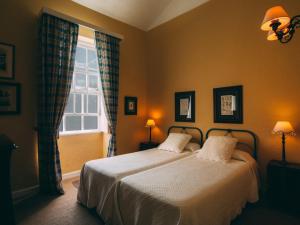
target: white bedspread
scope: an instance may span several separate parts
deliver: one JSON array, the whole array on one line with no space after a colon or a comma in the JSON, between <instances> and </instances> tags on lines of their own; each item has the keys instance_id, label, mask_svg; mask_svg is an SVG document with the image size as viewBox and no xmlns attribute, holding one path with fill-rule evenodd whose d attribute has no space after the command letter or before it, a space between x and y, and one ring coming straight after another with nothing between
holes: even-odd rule
<instances>
[{"instance_id":1,"label":"white bedspread","mask_svg":"<svg viewBox=\"0 0 300 225\"><path fill-rule=\"evenodd\" d=\"M256 163L235 160L225 163L211 161L200 159L193 155L186 158L130 176L123 178L120 182L115 197L115 207L119 209L115 217L120 219L114 224L135 225L229 225L231 220L240 213L246 202L256 202L258 199L258 186L256 169Z\"/></svg>"},{"instance_id":2,"label":"white bedspread","mask_svg":"<svg viewBox=\"0 0 300 225\"><path fill-rule=\"evenodd\" d=\"M185 157L190 156L191 152L176 153L155 149L142 151L118 156L89 161L83 167L81 171L80 182L77 198L79 202L89 208L96 208L97 212L106 222L110 223L113 212L113 204L116 185L121 178L142 171Z\"/></svg>"}]
</instances>

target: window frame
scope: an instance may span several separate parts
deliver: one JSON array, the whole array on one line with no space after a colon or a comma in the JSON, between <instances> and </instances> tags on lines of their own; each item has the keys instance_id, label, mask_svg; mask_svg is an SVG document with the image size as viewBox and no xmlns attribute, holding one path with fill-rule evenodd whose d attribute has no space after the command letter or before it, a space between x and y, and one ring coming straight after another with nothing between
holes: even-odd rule
<instances>
[{"instance_id":1,"label":"window frame","mask_svg":"<svg viewBox=\"0 0 300 225\"><path fill-rule=\"evenodd\" d=\"M88 50L96 51L96 58L97 56L97 50L95 46L95 40L90 38L84 37L79 35L78 39L77 48L86 48L86 61L84 66L79 65L75 61L70 93L69 98L71 97L71 94L73 94L73 113L64 112L63 117L61 123L63 123L63 130L58 132L61 136L76 135L80 134L99 133L103 131L101 127L102 116L104 116L103 109L103 105L100 75L96 75L99 71L98 62L96 61L97 68L95 69L89 67L88 54ZM66 131L66 116L81 116L81 130ZM92 129L84 130L84 116L97 116L97 129ZM97 96L97 113L88 113L88 96L90 95ZM76 75L81 72L85 75L86 88L76 88L75 81ZM97 85L97 89L91 88L89 86L89 76L94 76L98 78ZM79 113L76 112L76 95L81 94L81 112ZM86 105L84 99L86 95ZM85 109L85 104L86 106L86 112ZM95 75L92 74L95 73Z\"/></svg>"}]
</instances>

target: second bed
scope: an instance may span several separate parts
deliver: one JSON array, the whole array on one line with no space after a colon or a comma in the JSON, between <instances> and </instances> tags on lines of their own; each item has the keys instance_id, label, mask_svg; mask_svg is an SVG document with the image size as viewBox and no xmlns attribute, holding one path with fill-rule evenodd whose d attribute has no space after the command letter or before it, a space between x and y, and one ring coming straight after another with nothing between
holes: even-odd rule
<instances>
[{"instance_id":1,"label":"second bed","mask_svg":"<svg viewBox=\"0 0 300 225\"><path fill-rule=\"evenodd\" d=\"M249 153L239 150L235 150L231 160L226 163L202 159L195 154L177 161L123 178L118 184L115 194L115 201L114 212L112 224L129 225L229 225L231 220L241 213L242 209L247 202L255 203L258 199L258 184L257 165L255 159ZM254 157L256 154L256 140L254 135L254 143ZM231 133L235 130L226 130Z\"/></svg>"}]
</instances>

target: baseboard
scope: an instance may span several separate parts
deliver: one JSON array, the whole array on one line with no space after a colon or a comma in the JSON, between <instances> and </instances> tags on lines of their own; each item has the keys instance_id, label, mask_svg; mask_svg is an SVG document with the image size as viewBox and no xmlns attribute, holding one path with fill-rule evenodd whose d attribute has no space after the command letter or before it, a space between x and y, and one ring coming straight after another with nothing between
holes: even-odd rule
<instances>
[{"instance_id":1,"label":"baseboard","mask_svg":"<svg viewBox=\"0 0 300 225\"><path fill-rule=\"evenodd\" d=\"M34 186L19 190L15 191L12 192L12 194L13 204L15 205L21 202L38 194L39 192L39 185L35 185L37 186Z\"/></svg>"},{"instance_id":2,"label":"baseboard","mask_svg":"<svg viewBox=\"0 0 300 225\"><path fill-rule=\"evenodd\" d=\"M65 180L77 177L81 176L80 175L80 170L76 170L78 171L74 171L67 173L63 174L62 176L62 180Z\"/></svg>"},{"instance_id":3,"label":"baseboard","mask_svg":"<svg viewBox=\"0 0 300 225\"><path fill-rule=\"evenodd\" d=\"M15 205L21 202L38 194L39 192L39 185L36 185L34 186L22 189L15 191L12 192L12 194L13 204ZM66 173L62 175L62 179L65 180L77 177L81 176L80 175L80 170L76 170L78 171L69 172L71 173Z\"/></svg>"}]
</instances>

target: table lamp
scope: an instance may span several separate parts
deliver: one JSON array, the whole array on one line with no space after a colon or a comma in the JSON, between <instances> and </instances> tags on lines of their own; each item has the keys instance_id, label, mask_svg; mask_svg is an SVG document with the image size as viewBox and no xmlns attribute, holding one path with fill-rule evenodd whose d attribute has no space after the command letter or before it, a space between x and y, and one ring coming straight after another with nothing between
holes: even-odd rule
<instances>
[{"instance_id":1,"label":"table lamp","mask_svg":"<svg viewBox=\"0 0 300 225\"><path fill-rule=\"evenodd\" d=\"M149 143L151 143L151 137L152 127L156 126L155 125L155 121L152 119L148 119L146 123L146 127L149 127Z\"/></svg>"},{"instance_id":2,"label":"table lamp","mask_svg":"<svg viewBox=\"0 0 300 225\"><path fill-rule=\"evenodd\" d=\"M285 142L286 136L295 136L296 134L290 122L286 121L278 121L273 129L273 134L277 134L282 135L282 161L285 162L286 162L285 151Z\"/></svg>"}]
</instances>

